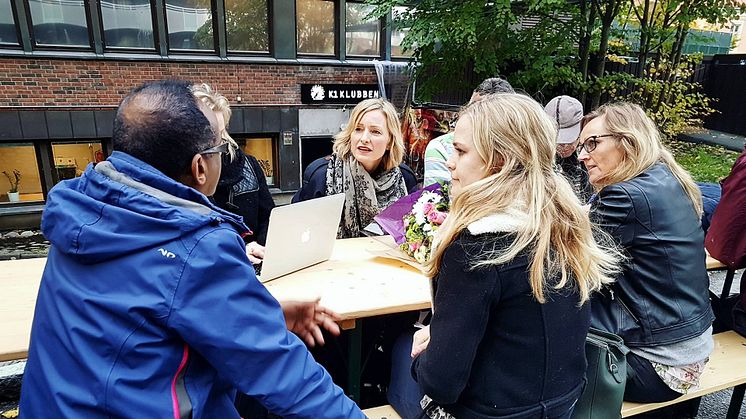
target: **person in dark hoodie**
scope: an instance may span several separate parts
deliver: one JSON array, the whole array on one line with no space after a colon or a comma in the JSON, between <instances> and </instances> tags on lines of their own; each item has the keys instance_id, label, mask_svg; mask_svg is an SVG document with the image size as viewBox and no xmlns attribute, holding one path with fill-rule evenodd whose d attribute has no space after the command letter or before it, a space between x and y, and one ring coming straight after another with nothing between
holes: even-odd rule
<instances>
[{"instance_id":1,"label":"person in dark hoodie","mask_svg":"<svg viewBox=\"0 0 746 419\"><path fill-rule=\"evenodd\" d=\"M52 244L38 294L20 403L21 417L110 417L239 418L233 403L236 390L255 396L270 410L282 416L316 418L365 418L357 406L333 383L327 372L315 362L302 342L288 328L309 341L320 335L320 327L333 329L333 314L319 308L317 303L285 303L282 307L256 278L240 235L249 233L240 218L213 205L206 196L213 195L221 172L221 155L228 151L228 144L220 138L215 114L192 94L189 83L173 80L148 83L135 89L120 103L113 126L113 155L103 162L88 166L82 177L58 183L50 192L42 220L42 231Z\"/></svg>"},{"instance_id":2,"label":"person in dark hoodie","mask_svg":"<svg viewBox=\"0 0 746 419\"><path fill-rule=\"evenodd\" d=\"M208 84L203 83L192 86L192 90L195 96L204 102L216 113L221 137L230 144L229 152L223 157L221 176L212 199L219 207L242 217L244 221L254 233L243 238L247 245L247 252L254 263L260 263L263 258L266 240L270 214L275 205L269 190L263 170L255 157L245 153L228 133L226 128L229 123L232 113L228 100L222 95L211 88Z\"/></svg>"},{"instance_id":3,"label":"person in dark hoodie","mask_svg":"<svg viewBox=\"0 0 746 419\"><path fill-rule=\"evenodd\" d=\"M584 115L582 104L575 98L568 96L556 96L544 107L545 111L558 126L558 134L556 140L556 166L562 175L567 179L576 195L584 205L588 203L594 192L589 180L588 173L585 167L578 159L576 150L581 128L581 123Z\"/></svg>"}]
</instances>

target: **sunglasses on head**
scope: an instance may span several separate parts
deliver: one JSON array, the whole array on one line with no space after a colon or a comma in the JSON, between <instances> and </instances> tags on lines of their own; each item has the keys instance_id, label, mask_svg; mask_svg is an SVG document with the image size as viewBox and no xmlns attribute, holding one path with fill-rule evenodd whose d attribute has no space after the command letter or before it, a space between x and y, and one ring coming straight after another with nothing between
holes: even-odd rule
<instances>
[{"instance_id":1,"label":"sunglasses on head","mask_svg":"<svg viewBox=\"0 0 746 419\"><path fill-rule=\"evenodd\" d=\"M228 152L229 148L229 144L226 140L218 145L207 149L200 152L197 154L213 154L217 153L224 154Z\"/></svg>"}]
</instances>

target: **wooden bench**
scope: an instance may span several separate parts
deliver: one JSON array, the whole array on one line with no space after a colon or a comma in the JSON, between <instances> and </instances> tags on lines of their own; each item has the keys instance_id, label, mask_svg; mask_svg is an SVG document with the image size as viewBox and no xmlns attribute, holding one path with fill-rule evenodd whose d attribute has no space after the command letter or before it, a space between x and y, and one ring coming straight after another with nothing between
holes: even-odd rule
<instances>
[{"instance_id":1,"label":"wooden bench","mask_svg":"<svg viewBox=\"0 0 746 419\"><path fill-rule=\"evenodd\" d=\"M726 419L737 419L742 405L746 386L746 339L732 331L714 335L715 346L705 370L701 377L699 390L689 393L671 401L662 403L649 403L645 404L625 402L622 407L621 416L628 417L638 414L651 411L687 400L713 393L728 388L734 387ZM372 419L401 419L391 405L386 405L364 410L365 414Z\"/></svg>"},{"instance_id":2,"label":"wooden bench","mask_svg":"<svg viewBox=\"0 0 746 419\"><path fill-rule=\"evenodd\" d=\"M715 346L705 370L701 377L699 390L687 394L668 402L658 403L648 403L644 404L625 402L622 408L622 417L627 417L646 412L651 411L687 400L713 393L727 388L734 387L733 393L727 415L727 419L737 419L742 405L746 386L746 339L735 332L731 331L714 335Z\"/></svg>"},{"instance_id":3,"label":"wooden bench","mask_svg":"<svg viewBox=\"0 0 746 419\"><path fill-rule=\"evenodd\" d=\"M392 406L388 405L380 406L363 410L363 413L370 419L401 419L400 415L396 412Z\"/></svg>"}]
</instances>

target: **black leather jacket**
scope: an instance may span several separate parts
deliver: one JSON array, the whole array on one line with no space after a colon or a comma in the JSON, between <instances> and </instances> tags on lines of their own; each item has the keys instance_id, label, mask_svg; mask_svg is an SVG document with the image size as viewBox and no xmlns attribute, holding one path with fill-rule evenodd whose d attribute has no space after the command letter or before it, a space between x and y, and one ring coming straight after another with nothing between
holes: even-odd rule
<instances>
[{"instance_id":1,"label":"black leather jacket","mask_svg":"<svg viewBox=\"0 0 746 419\"><path fill-rule=\"evenodd\" d=\"M592 299L592 325L619 334L629 346L657 346L680 342L704 333L714 318L709 301L703 233L698 215L683 188L665 164L657 163L635 178L602 188L591 208L591 218L623 248L629 258L616 282Z\"/></svg>"}]
</instances>

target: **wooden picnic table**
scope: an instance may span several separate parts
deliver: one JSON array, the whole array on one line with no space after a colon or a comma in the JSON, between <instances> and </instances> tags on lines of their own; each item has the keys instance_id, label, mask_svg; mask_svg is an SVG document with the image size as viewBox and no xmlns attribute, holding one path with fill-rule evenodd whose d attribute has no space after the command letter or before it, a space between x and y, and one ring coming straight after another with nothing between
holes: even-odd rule
<instances>
[{"instance_id":1,"label":"wooden picnic table","mask_svg":"<svg viewBox=\"0 0 746 419\"><path fill-rule=\"evenodd\" d=\"M349 394L354 397L359 396L361 341L361 329L356 323L357 319L374 316L430 308L430 282L419 270L402 261L379 256L389 250L394 241L387 236L376 238L362 238L338 240L329 260L265 283L268 290L279 300L310 300L320 297L321 303L340 314L343 320L341 324L343 329L350 329L349 350ZM0 361L19 359L27 357L35 303L46 258L0 261Z\"/></svg>"}]
</instances>

